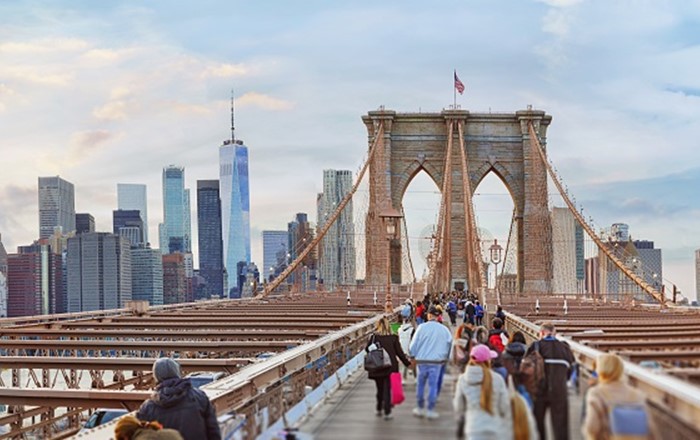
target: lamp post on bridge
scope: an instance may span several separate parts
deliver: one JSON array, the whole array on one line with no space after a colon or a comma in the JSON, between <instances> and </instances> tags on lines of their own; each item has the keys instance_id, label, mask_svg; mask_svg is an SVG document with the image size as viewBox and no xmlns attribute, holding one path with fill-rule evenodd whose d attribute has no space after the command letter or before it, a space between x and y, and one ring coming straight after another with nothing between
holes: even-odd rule
<instances>
[{"instance_id":1,"label":"lamp post on bridge","mask_svg":"<svg viewBox=\"0 0 700 440\"><path fill-rule=\"evenodd\" d=\"M502 247L497 243L497 239L494 239L493 245L489 248L490 254L490 260L494 265L494 288L496 293L497 301L497 305L501 305L501 301L500 294L498 287L498 280L497 265L501 262L502 254Z\"/></svg>"},{"instance_id":2,"label":"lamp post on bridge","mask_svg":"<svg viewBox=\"0 0 700 440\"><path fill-rule=\"evenodd\" d=\"M392 279L391 278L391 241L396 238L398 227L397 229L398 222L403 216L401 213L392 207L390 207L381 212L379 216L382 220L386 230L387 246L387 288L385 296L385 313L393 313L393 308L391 290Z\"/></svg>"}]
</instances>

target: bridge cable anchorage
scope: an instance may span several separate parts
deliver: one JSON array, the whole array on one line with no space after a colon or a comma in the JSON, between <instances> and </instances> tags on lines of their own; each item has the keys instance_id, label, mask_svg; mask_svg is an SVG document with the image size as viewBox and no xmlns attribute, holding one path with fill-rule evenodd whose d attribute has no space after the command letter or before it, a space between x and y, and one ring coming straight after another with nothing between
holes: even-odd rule
<instances>
[{"instance_id":1,"label":"bridge cable anchorage","mask_svg":"<svg viewBox=\"0 0 700 440\"><path fill-rule=\"evenodd\" d=\"M301 252L280 275L266 285L262 293L258 294L256 297L258 299L267 297L273 291L292 274L313 249L315 249L326 234L335 223L343 210L348 204L357 190L366 172L379 145L383 146L384 128L384 123L380 120L375 137L366 160L361 169L352 188L344 197L328 220L325 223L316 236Z\"/></svg>"},{"instance_id":2,"label":"bridge cable anchorage","mask_svg":"<svg viewBox=\"0 0 700 440\"><path fill-rule=\"evenodd\" d=\"M533 122L529 121L529 127L530 141L539 155L544 165L568 208L576 220L591 238L599 250L603 252L608 259L630 280L647 294L660 303L662 307L667 306L667 301L664 296L631 270L612 250L610 246L606 245L585 220L572 201L567 192L564 188L560 176L554 171L553 167L547 158L538 136L535 130Z\"/></svg>"}]
</instances>

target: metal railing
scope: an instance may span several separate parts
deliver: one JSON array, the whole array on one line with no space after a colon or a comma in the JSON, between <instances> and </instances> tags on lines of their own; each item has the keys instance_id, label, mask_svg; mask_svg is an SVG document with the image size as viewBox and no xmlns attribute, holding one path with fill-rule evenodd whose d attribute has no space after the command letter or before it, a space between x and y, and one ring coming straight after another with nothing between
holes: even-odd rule
<instances>
[{"instance_id":1,"label":"metal railing","mask_svg":"<svg viewBox=\"0 0 700 440\"><path fill-rule=\"evenodd\" d=\"M335 374L344 365L364 349L368 335L374 330L377 322L383 315L378 315L303 345L290 349L263 361L244 367L234 374L201 389L207 393L215 408L218 415L233 413L244 418L243 439L254 439L266 428L282 418L289 409L303 400L309 388L316 388L329 376ZM107 439L112 438L115 423L107 423L77 437L83 439Z\"/></svg>"}]
</instances>

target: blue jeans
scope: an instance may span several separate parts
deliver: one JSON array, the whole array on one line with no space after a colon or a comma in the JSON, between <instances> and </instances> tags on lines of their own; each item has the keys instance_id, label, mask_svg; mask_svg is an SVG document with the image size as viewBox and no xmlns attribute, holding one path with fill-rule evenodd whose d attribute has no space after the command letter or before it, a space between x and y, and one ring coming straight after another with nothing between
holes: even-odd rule
<instances>
[{"instance_id":1,"label":"blue jeans","mask_svg":"<svg viewBox=\"0 0 700 440\"><path fill-rule=\"evenodd\" d=\"M439 375L437 385L437 393L439 397L439 393L440 394L446 369L446 364L442 364L440 367Z\"/></svg>"},{"instance_id":2,"label":"blue jeans","mask_svg":"<svg viewBox=\"0 0 700 440\"><path fill-rule=\"evenodd\" d=\"M432 411L435 407L438 394L438 382L440 374L441 366L440 364L418 364L417 367L418 371L417 386L416 390L417 394L417 404L420 409L424 408L425 406L424 390L427 382L428 388L428 402L427 409Z\"/></svg>"}]
</instances>

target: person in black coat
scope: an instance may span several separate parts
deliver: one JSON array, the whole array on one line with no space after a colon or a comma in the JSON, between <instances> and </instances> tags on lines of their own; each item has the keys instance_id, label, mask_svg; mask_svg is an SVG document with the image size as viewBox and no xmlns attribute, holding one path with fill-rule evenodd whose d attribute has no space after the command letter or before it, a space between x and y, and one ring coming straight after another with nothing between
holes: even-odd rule
<instances>
[{"instance_id":1,"label":"person in black coat","mask_svg":"<svg viewBox=\"0 0 700 440\"><path fill-rule=\"evenodd\" d=\"M153 375L157 384L152 396L142 404L136 415L138 419L145 421L158 421L163 427L177 430L185 440L221 440L221 435L215 411L207 396L203 391L192 387L190 380L181 378L180 367L178 363L170 358L159 358L153 364Z\"/></svg>"},{"instance_id":2,"label":"person in black coat","mask_svg":"<svg viewBox=\"0 0 700 440\"><path fill-rule=\"evenodd\" d=\"M369 351L370 344L378 344L389 354L391 361L391 367L368 373L369 378L375 381L377 390L376 399L376 416L383 416L387 420L392 419L391 412L392 407L390 373L398 373L399 369L398 364L398 358L406 367L410 367L410 361L402 349L397 335L392 335L388 317L382 317L377 323L376 330L370 338L367 344L365 351Z\"/></svg>"}]
</instances>

